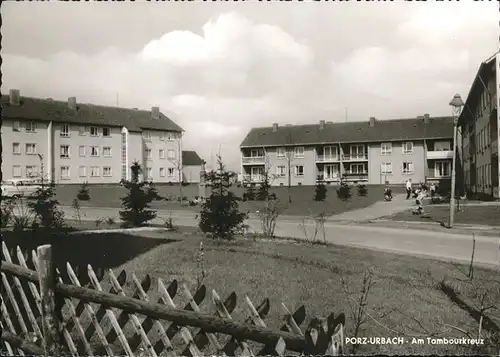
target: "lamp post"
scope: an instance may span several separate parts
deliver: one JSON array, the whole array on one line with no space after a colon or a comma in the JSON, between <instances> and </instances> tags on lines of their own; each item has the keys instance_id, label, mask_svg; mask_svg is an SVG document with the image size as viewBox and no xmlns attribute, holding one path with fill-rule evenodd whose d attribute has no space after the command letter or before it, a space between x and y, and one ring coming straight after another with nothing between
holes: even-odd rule
<instances>
[{"instance_id":1,"label":"lamp post","mask_svg":"<svg viewBox=\"0 0 500 357\"><path fill-rule=\"evenodd\" d=\"M462 107L465 105L459 94L455 94L452 100L449 104L452 108L453 118L453 156L452 165L451 188L450 208L449 217L449 223L448 227L452 228L454 223L455 205L455 199L456 165L456 155L457 133L458 120Z\"/></svg>"}]
</instances>

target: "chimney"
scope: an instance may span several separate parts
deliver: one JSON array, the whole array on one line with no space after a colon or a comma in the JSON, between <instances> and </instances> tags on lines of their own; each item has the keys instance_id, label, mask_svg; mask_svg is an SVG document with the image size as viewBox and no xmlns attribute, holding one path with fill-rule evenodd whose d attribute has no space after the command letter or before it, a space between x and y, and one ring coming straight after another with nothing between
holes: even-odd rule
<instances>
[{"instance_id":1,"label":"chimney","mask_svg":"<svg viewBox=\"0 0 500 357\"><path fill-rule=\"evenodd\" d=\"M9 92L9 101L10 105L17 106L21 105L20 104L20 91L17 89L11 89Z\"/></svg>"},{"instance_id":2,"label":"chimney","mask_svg":"<svg viewBox=\"0 0 500 357\"><path fill-rule=\"evenodd\" d=\"M429 123L429 121L430 115L428 114L424 114L424 122L425 124Z\"/></svg>"},{"instance_id":3,"label":"chimney","mask_svg":"<svg viewBox=\"0 0 500 357\"><path fill-rule=\"evenodd\" d=\"M277 132L278 130L278 123L273 123L273 132Z\"/></svg>"},{"instance_id":4,"label":"chimney","mask_svg":"<svg viewBox=\"0 0 500 357\"><path fill-rule=\"evenodd\" d=\"M158 120L160 116L159 114L160 112L159 107L152 107L152 112L151 110L152 116L152 118Z\"/></svg>"},{"instance_id":5,"label":"chimney","mask_svg":"<svg viewBox=\"0 0 500 357\"><path fill-rule=\"evenodd\" d=\"M370 119L369 123L370 127L374 127L376 122L376 118L374 117L370 117Z\"/></svg>"},{"instance_id":6,"label":"chimney","mask_svg":"<svg viewBox=\"0 0 500 357\"><path fill-rule=\"evenodd\" d=\"M76 98L77 97L72 97L68 98L68 105L69 109L75 110L77 109Z\"/></svg>"},{"instance_id":7,"label":"chimney","mask_svg":"<svg viewBox=\"0 0 500 357\"><path fill-rule=\"evenodd\" d=\"M323 130L325 125L325 120L320 120L320 130Z\"/></svg>"}]
</instances>

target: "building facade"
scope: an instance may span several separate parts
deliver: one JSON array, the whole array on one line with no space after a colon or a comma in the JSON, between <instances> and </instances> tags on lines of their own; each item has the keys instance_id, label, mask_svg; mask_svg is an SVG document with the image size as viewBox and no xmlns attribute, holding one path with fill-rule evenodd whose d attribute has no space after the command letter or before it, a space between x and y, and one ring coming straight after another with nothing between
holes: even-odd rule
<instances>
[{"instance_id":1,"label":"building facade","mask_svg":"<svg viewBox=\"0 0 500 357\"><path fill-rule=\"evenodd\" d=\"M379 120L372 118L366 122L335 123L322 121L315 125L289 125L281 127L277 124L267 128L253 128L247 135L240 146L241 154L241 176L244 181L257 183L262 182L265 172L269 174L272 186L281 186L314 185L319 180L328 184L338 182L343 178L348 181L369 184L402 184L410 178L414 183L447 180L451 178L453 123L453 117L438 117L432 118L427 114L417 118L390 120Z\"/></svg>"},{"instance_id":2,"label":"building facade","mask_svg":"<svg viewBox=\"0 0 500 357\"><path fill-rule=\"evenodd\" d=\"M498 156L500 149L500 119L497 108L500 104L499 92L500 78L500 54L497 54L481 64L468 95L459 120L462 142L461 146L464 163L464 174L465 186L473 192L500 198L499 178L500 174L499 160Z\"/></svg>"},{"instance_id":3,"label":"building facade","mask_svg":"<svg viewBox=\"0 0 500 357\"><path fill-rule=\"evenodd\" d=\"M182 178L182 128L160 112L157 106L150 111L76 103L75 97L69 98L67 102L27 97L21 97L18 90L10 90L9 96L2 96L2 125L1 132L3 145L2 180L10 179L36 177L44 173L45 178L59 184L80 184L84 182L91 184L117 184L122 179L130 179L131 173L130 166L136 161L140 163L143 169L142 179L157 182L179 182Z\"/></svg>"}]
</instances>

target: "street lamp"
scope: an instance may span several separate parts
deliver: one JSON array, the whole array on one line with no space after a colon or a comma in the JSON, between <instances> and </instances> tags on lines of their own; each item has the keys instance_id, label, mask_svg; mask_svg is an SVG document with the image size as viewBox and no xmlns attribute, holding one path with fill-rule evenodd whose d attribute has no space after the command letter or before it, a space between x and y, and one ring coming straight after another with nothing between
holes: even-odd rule
<instances>
[{"instance_id":1,"label":"street lamp","mask_svg":"<svg viewBox=\"0 0 500 357\"><path fill-rule=\"evenodd\" d=\"M452 228L454 223L455 203L455 193L456 171L456 152L457 132L458 120L461 110L464 105L464 102L459 94L455 94L452 100L449 104L452 108L453 118L453 155L452 166L451 189L450 207L449 218L449 223L448 227Z\"/></svg>"}]
</instances>

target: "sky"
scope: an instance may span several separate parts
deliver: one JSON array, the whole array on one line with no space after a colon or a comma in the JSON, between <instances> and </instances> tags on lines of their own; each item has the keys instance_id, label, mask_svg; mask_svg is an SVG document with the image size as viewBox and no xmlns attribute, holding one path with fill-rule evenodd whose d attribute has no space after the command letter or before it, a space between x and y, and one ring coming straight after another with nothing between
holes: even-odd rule
<instances>
[{"instance_id":1,"label":"sky","mask_svg":"<svg viewBox=\"0 0 500 357\"><path fill-rule=\"evenodd\" d=\"M449 102L457 92L465 99L481 62L493 55L499 48L499 11L497 2L475 2L468 0L457 2L260 2L248 1L244 2L128 2L114 3L92 2L81 3L65 2L2 2L2 94L13 88L20 90L21 95L62 100L75 96L78 102L146 109L156 106L185 130L182 147L187 150L195 150L210 164L219 149L228 168L239 171L240 159L238 147L251 127L316 123L322 120L334 122L414 117L428 113L432 116L451 115Z\"/></svg>"}]
</instances>

